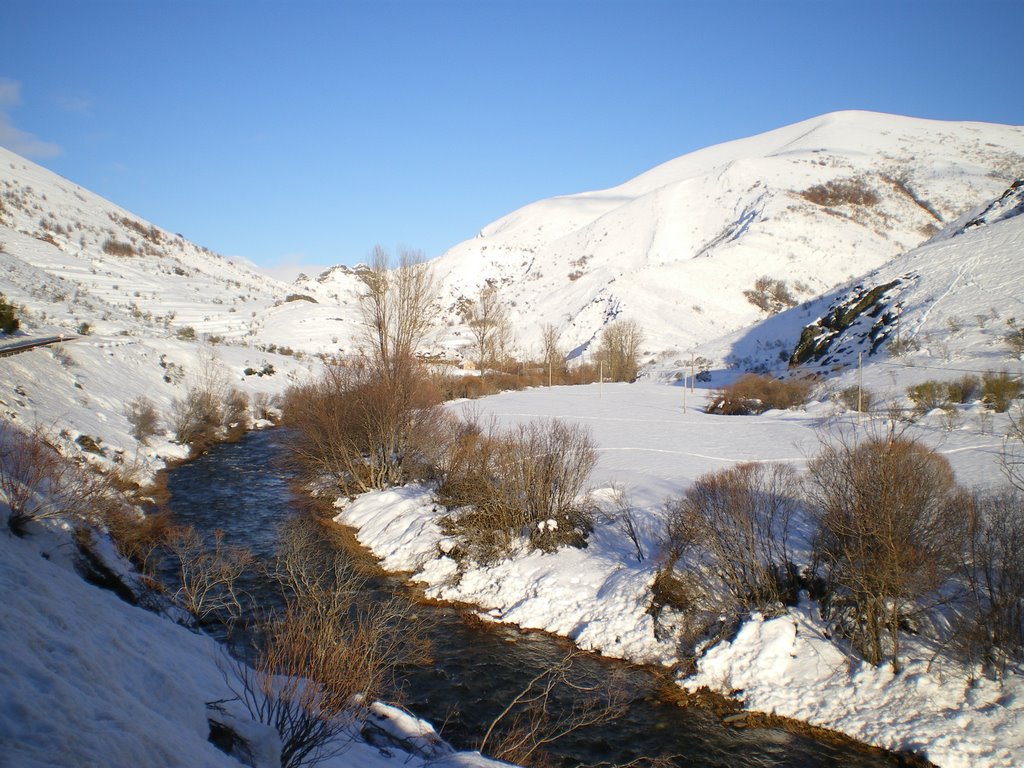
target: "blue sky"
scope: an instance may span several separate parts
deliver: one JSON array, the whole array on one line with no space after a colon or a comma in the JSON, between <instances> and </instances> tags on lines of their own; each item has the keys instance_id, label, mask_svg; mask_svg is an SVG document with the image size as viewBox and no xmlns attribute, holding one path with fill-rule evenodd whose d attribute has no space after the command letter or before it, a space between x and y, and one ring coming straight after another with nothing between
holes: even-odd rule
<instances>
[{"instance_id":1,"label":"blue sky","mask_svg":"<svg viewBox=\"0 0 1024 768\"><path fill-rule=\"evenodd\" d=\"M388 0L359 2L227 0L5 0L0 17L0 143L144 217L218 252L279 269L360 262L375 244L419 249L431 258L523 204L551 196L612 186L683 153L839 109L866 109L931 118L1024 124L1018 56L1024 2L1004 0L983 3L910 0L703 2L640 0Z\"/></svg>"}]
</instances>

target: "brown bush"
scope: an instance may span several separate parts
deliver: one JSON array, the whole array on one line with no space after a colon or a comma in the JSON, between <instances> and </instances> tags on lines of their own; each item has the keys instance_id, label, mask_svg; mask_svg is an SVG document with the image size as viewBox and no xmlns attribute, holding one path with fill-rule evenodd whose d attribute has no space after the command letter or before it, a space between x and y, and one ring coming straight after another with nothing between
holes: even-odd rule
<instances>
[{"instance_id":1,"label":"brown bush","mask_svg":"<svg viewBox=\"0 0 1024 768\"><path fill-rule=\"evenodd\" d=\"M988 671L1002 674L1008 662L1024 659L1024 497L1017 491L988 494L975 497L970 517L968 547L965 552L964 569L969 591L966 622L960 629L958 640L968 659L981 662Z\"/></svg>"},{"instance_id":2,"label":"brown bush","mask_svg":"<svg viewBox=\"0 0 1024 768\"><path fill-rule=\"evenodd\" d=\"M881 202L877 192L870 188L863 179L851 178L850 179L832 180L820 185L816 185L802 191L800 195L810 202L825 207L835 207L844 205L865 206L872 206Z\"/></svg>"},{"instance_id":3,"label":"brown bush","mask_svg":"<svg viewBox=\"0 0 1024 768\"><path fill-rule=\"evenodd\" d=\"M460 539L463 555L480 562L490 562L508 554L514 541L525 536L533 548L549 552L566 545L583 546L593 524L592 510L577 500L596 461L596 450L589 432L582 427L554 420L524 424L502 433L492 425L484 427L474 420L453 425L445 454L438 466L440 481L437 494L438 501L451 510L443 524L445 532Z\"/></svg>"},{"instance_id":4,"label":"brown bush","mask_svg":"<svg viewBox=\"0 0 1024 768\"><path fill-rule=\"evenodd\" d=\"M400 664L422 660L422 623L413 614L411 605L395 600L360 601L356 598L364 592L360 580L341 553L326 545L314 530L315 521L299 516L284 527L275 571L284 591L285 607L279 615L269 617L260 628L261 641L253 667L232 660L224 673L230 687L255 720L275 727L282 741L281 767L315 764L344 750L367 713L365 703L396 694L395 676Z\"/></svg>"},{"instance_id":5,"label":"brown bush","mask_svg":"<svg viewBox=\"0 0 1024 768\"><path fill-rule=\"evenodd\" d=\"M748 301L761 310L771 315L776 314L785 309L795 306L798 302L792 295L785 281L766 276L762 276L755 281L754 288L743 292Z\"/></svg>"},{"instance_id":6,"label":"brown bush","mask_svg":"<svg viewBox=\"0 0 1024 768\"><path fill-rule=\"evenodd\" d=\"M842 403L848 410L870 412L875 399L874 394L868 390L854 385L844 388L840 393L839 398Z\"/></svg>"},{"instance_id":7,"label":"brown bush","mask_svg":"<svg viewBox=\"0 0 1024 768\"><path fill-rule=\"evenodd\" d=\"M950 406L949 397L949 389L944 382L930 380L908 387L906 391L908 398L913 402L915 411L919 414L927 413L938 408L945 408Z\"/></svg>"},{"instance_id":8,"label":"brown bush","mask_svg":"<svg viewBox=\"0 0 1024 768\"><path fill-rule=\"evenodd\" d=\"M990 407L1000 413L1007 411L1015 399L1019 398L1021 393L1021 383L1019 379L1013 377L1005 371L999 373L987 372L982 376L982 400Z\"/></svg>"},{"instance_id":9,"label":"brown bush","mask_svg":"<svg viewBox=\"0 0 1024 768\"><path fill-rule=\"evenodd\" d=\"M817 528L815 558L824 566L829 595L825 605L826 614L838 631L848 636L857 650L872 664L879 664L888 655L897 668L900 624L925 606L928 599L936 598L938 588L955 571L964 540L967 500L955 483L948 460L919 444L894 433L856 443L841 440L825 447L808 466L807 502Z\"/></svg>"},{"instance_id":10,"label":"brown bush","mask_svg":"<svg viewBox=\"0 0 1024 768\"><path fill-rule=\"evenodd\" d=\"M965 404L973 402L978 396L980 389L980 382L978 377L968 374L953 380L946 382L947 395L948 399L954 403Z\"/></svg>"},{"instance_id":11,"label":"brown bush","mask_svg":"<svg viewBox=\"0 0 1024 768\"><path fill-rule=\"evenodd\" d=\"M745 374L732 384L716 392L707 408L707 412L728 415L747 415L758 414L771 409L787 409L802 405L809 397L813 384L811 380L803 378L781 380L770 376L755 374Z\"/></svg>"},{"instance_id":12,"label":"brown bush","mask_svg":"<svg viewBox=\"0 0 1024 768\"><path fill-rule=\"evenodd\" d=\"M670 501L664 553L665 569L671 577L661 587L673 585L674 597L685 602L672 605L683 612L688 625L687 635L694 638L720 622L729 627L752 610L775 612L782 604L794 601L797 589L795 567L791 562L789 543L791 520L798 503L792 494L795 484L795 473L789 465L748 463L700 476L681 498Z\"/></svg>"},{"instance_id":13,"label":"brown bush","mask_svg":"<svg viewBox=\"0 0 1024 768\"><path fill-rule=\"evenodd\" d=\"M126 409L125 414L132 428L132 436L142 444L146 444L150 438L159 432L159 416L153 402L145 396L140 396L129 403Z\"/></svg>"},{"instance_id":14,"label":"brown bush","mask_svg":"<svg viewBox=\"0 0 1024 768\"><path fill-rule=\"evenodd\" d=\"M72 522L88 520L97 517L116 496L115 489L99 475L86 466L78 466L64 457L38 432L26 432L5 421L0 423L0 497L10 508L8 523L9 529L19 535L25 535L29 523L46 519L63 518Z\"/></svg>"},{"instance_id":15,"label":"brown bush","mask_svg":"<svg viewBox=\"0 0 1024 768\"><path fill-rule=\"evenodd\" d=\"M107 238L102 245L102 249L105 253L116 256L127 257L135 256L137 252L133 246L129 243Z\"/></svg>"},{"instance_id":16,"label":"brown bush","mask_svg":"<svg viewBox=\"0 0 1024 768\"><path fill-rule=\"evenodd\" d=\"M104 511L101 522L111 538L119 554L134 564L141 574L152 581L162 554L162 548L172 535L174 528L172 517L167 510L162 509L143 514L128 506L113 506Z\"/></svg>"},{"instance_id":17,"label":"brown bush","mask_svg":"<svg viewBox=\"0 0 1024 768\"><path fill-rule=\"evenodd\" d=\"M290 388L286 394L283 407L283 422L293 429L296 439L292 441L292 452L309 474L316 476L328 475L347 491L358 492L395 485L429 475L430 469L423 460L436 444L442 418L439 393L421 367L412 363L397 365L392 375L386 375L365 360L352 363L336 362L325 365L322 375L316 380Z\"/></svg>"}]
</instances>

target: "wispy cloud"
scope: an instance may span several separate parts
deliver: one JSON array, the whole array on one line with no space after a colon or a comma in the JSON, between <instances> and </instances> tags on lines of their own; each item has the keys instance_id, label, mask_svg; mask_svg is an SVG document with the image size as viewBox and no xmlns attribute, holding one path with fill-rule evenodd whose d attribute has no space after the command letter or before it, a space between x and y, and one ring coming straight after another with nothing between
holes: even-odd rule
<instances>
[{"instance_id":1,"label":"wispy cloud","mask_svg":"<svg viewBox=\"0 0 1024 768\"><path fill-rule=\"evenodd\" d=\"M61 154L62 150L58 144L40 139L32 133L22 130L15 126L8 112L20 103L20 82L0 77L0 145L25 157L50 157Z\"/></svg>"}]
</instances>

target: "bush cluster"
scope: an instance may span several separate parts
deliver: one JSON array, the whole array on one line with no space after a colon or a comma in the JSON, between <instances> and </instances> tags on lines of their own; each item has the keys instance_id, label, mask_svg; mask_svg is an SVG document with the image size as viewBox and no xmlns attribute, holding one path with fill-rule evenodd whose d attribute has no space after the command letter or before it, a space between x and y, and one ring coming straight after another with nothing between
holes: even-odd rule
<instances>
[{"instance_id":1,"label":"bush cluster","mask_svg":"<svg viewBox=\"0 0 1024 768\"><path fill-rule=\"evenodd\" d=\"M491 562L509 554L516 541L524 537L532 547L549 552L566 545L583 546L594 522L591 508L578 500L598 455L592 438L585 428L555 420L528 423L503 432L472 419L451 424L445 446L438 459L438 501L450 510L442 525L446 533L459 539L460 554L478 562Z\"/></svg>"},{"instance_id":2,"label":"bush cluster","mask_svg":"<svg viewBox=\"0 0 1024 768\"><path fill-rule=\"evenodd\" d=\"M880 199L876 191L869 187L863 179L850 178L848 179L834 180L818 185L813 186L801 192L801 196L808 201L824 207L835 207L843 205L864 206L872 206L879 203Z\"/></svg>"},{"instance_id":3,"label":"bush cluster","mask_svg":"<svg viewBox=\"0 0 1024 768\"><path fill-rule=\"evenodd\" d=\"M754 374L745 374L730 385L716 392L711 399L706 411L726 415L747 415L758 414L773 409L787 409L802 405L809 397L813 384L811 380L804 378L795 378L783 380L766 375Z\"/></svg>"},{"instance_id":4,"label":"bush cluster","mask_svg":"<svg viewBox=\"0 0 1024 768\"><path fill-rule=\"evenodd\" d=\"M950 410L957 404L967 404L979 399L989 408L998 412L1006 412L1015 399L1019 398L1021 393L1021 381L1004 371L997 373L989 371L979 380L976 376L968 375L949 381L930 380L908 387L906 391L908 397L914 404L915 411L920 415L936 409Z\"/></svg>"},{"instance_id":5,"label":"bush cluster","mask_svg":"<svg viewBox=\"0 0 1024 768\"><path fill-rule=\"evenodd\" d=\"M794 599L798 589L810 589L833 633L843 638L868 662L877 665L887 661L898 669L901 632L924 632L997 674L1011 661L1024 659L1024 494L1019 490L971 495L956 485L948 460L913 440L893 432L856 441L840 439L822 446L801 484L789 469L764 464L744 464L700 477L683 496L670 502L662 568L653 585L655 617L671 607L680 641L691 650L730 631L750 611L770 612ZM808 536L813 546L811 562L800 573L792 562L788 541L798 534Z\"/></svg>"}]
</instances>

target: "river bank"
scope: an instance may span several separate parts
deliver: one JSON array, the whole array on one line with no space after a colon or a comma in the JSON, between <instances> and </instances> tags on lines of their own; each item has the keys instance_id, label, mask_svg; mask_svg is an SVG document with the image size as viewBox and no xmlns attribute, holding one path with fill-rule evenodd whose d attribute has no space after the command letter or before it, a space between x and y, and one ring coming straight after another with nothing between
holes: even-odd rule
<instances>
[{"instance_id":1,"label":"river bank","mask_svg":"<svg viewBox=\"0 0 1024 768\"><path fill-rule=\"evenodd\" d=\"M351 530L329 522L324 530L336 546L343 547L374 589L396 590L435 615L435 663L410 672L406 682L406 704L419 715L444 725L442 733L460 748L473 748L483 730L538 669L557 662L573 647L568 640L483 619L475 607L437 601L427 596L421 586L407 588L407 574L384 573L377 557L357 542ZM681 749L691 749L690 764L718 765L725 754L747 756L732 765L906 765L893 756L872 754L860 747L811 740L794 728L792 732L765 721L766 728L735 728L723 726L711 707L683 709L662 693L673 688L661 673L588 655L585 674L597 678L610 676L610 664L630 675L631 696L642 710L595 733L579 734L560 756L566 766L612 759L622 763L643 756L674 755ZM322 527L330 505L326 498L312 500L294 495L293 480L286 471L282 477L266 449L282 432L251 433L240 444L213 447L207 454L177 468L169 476L172 508L181 521L224 529L232 537L231 517L239 522L246 537L255 533L258 557L269 556L267 533L275 530L275 518L314 503ZM194 511L186 512L180 506L193 494Z\"/></svg>"}]
</instances>

